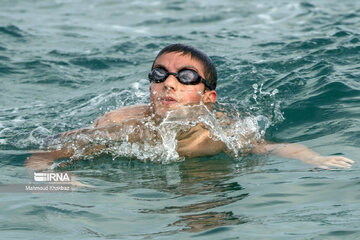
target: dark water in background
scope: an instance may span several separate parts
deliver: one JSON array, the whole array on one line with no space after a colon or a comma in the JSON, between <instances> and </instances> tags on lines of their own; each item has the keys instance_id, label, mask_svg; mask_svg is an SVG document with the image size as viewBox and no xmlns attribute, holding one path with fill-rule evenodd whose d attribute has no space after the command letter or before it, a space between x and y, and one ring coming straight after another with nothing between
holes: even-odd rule
<instances>
[{"instance_id":1,"label":"dark water in background","mask_svg":"<svg viewBox=\"0 0 360 240\"><path fill-rule=\"evenodd\" d=\"M208 53L215 62L219 74L218 93L221 102L231 102L273 118L273 124L266 133L266 139L281 142L300 142L325 155L340 154L358 161L360 140L360 32L360 4L356 1L251 1L108 1L19 1L1 0L0 12L0 183L27 183L30 178L23 164L28 150L39 147L39 135L49 135L86 126L103 113L121 106L147 102L149 86L146 77L157 51L168 44L178 42L193 45ZM360 239L359 168L356 162L351 170L313 172L311 168L297 161L272 157L247 157L233 161L221 155L208 158L194 159L181 163L162 165L121 159L116 162L106 158L80 162L71 168L84 182L94 185L93 189L61 194L40 194L0 193L0 229L3 240L12 237L29 239L42 237L87 239L91 238L168 239L180 239L196 236L201 239ZM276 114L279 104L284 120ZM255 93L254 83L263 90ZM276 89L276 96L268 94Z\"/></svg>"}]
</instances>

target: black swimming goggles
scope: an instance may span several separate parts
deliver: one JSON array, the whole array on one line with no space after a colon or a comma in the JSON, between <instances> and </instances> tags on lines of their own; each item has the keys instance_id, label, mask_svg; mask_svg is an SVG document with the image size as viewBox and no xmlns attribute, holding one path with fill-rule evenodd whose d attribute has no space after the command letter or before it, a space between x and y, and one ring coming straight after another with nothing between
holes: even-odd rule
<instances>
[{"instance_id":1,"label":"black swimming goggles","mask_svg":"<svg viewBox=\"0 0 360 240\"><path fill-rule=\"evenodd\" d=\"M205 79L201 77L198 73L192 70L188 69L183 69L181 70L177 73L172 73L163 68L155 68L148 75L150 82L159 83L163 82L167 79L169 75L171 75L175 76L180 83L187 85L195 85L200 83L200 82L204 83L207 88L211 90L215 90L215 87Z\"/></svg>"}]
</instances>

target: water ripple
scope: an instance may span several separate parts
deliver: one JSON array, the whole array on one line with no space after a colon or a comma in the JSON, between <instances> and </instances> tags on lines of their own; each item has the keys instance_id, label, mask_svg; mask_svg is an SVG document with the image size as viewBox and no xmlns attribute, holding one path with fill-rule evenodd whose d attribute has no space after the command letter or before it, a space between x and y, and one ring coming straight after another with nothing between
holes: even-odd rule
<instances>
[{"instance_id":1,"label":"water ripple","mask_svg":"<svg viewBox=\"0 0 360 240\"><path fill-rule=\"evenodd\" d=\"M24 38L24 37L26 33L16 26L14 25L9 25L7 26L0 26L0 33L1 35L5 35L20 39Z\"/></svg>"},{"instance_id":2,"label":"water ripple","mask_svg":"<svg viewBox=\"0 0 360 240\"><path fill-rule=\"evenodd\" d=\"M0 156L1 182L16 182L28 180L23 165L27 150L40 147L44 136L89 126L93 120L105 113L122 106L148 102L149 95L146 75L157 52L168 44L178 42L193 45L209 54L217 66L219 79L217 91L219 101L232 106L243 113L263 113L274 124L267 133L266 140L277 141L303 142L321 153L358 158L360 139L360 67L359 63L360 43L360 9L357 1L322 0L318 1L233 1L204 0L181 1L87 1L83 0L29 1L1 1L0 48ZM97 186L87 193L73 192L65 204L61 195L20 195L6 194L1 197L2 234L2 238L59 238L67 236L74 239L97 238L147 238L180 239L200 236L205 239L225 238L292 239L356 238L359 234L359 170L358 162L348 171L308 171L309 167L298 162L276 157L246 157L233 160L224 155L187 160L183 162L163 165L120 157L113 160L111 156L105 155L92 160L87 158L60 169L77 173L79 177ZM266 126L269 122L260 117L255 119ZM140 194L131 195L137 188Z\"/></svg>"}]
</instances>

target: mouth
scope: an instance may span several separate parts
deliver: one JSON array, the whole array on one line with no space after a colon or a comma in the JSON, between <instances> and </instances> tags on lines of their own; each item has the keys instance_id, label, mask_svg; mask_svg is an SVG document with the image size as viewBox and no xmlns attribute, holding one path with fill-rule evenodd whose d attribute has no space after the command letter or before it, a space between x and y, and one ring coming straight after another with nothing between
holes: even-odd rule
<instances>
[{"instance_id":1,"label":"mouth","mask_svg":"<svg viewBox=\"0 0 360 240\"><path fill-rule=\"evenodd\" d=\"M160 98L160 102L164 105L170 105L175 104L177 103L176 99L173 98L169 96L165 96Z\"/></svg>"}]
</instances>

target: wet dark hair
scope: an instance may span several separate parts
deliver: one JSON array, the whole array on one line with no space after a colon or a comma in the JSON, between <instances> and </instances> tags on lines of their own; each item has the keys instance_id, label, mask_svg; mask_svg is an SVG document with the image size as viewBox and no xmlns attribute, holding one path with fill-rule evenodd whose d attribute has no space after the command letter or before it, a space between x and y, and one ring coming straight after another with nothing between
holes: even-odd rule
<instances>
[{"instance_id":1,"label":"wet dark hair","mask_svg":"<svg viewBox=\"0 0 360 240\"><path fill-rule=\"evenodd\" d=\"M214 64L210 57L201 51L191 46L182 44L172 44L165 47L159 52L154 61L152 65L152 70L155 62L157 58L166 53L176 52L181 53L185 55L190 54L192 58L193 58L202 63L204 69L203 69L205 77L205 79L209 81L214 87L215 90L217 83L217 72Z\"/></svg>"}]
</instances>

